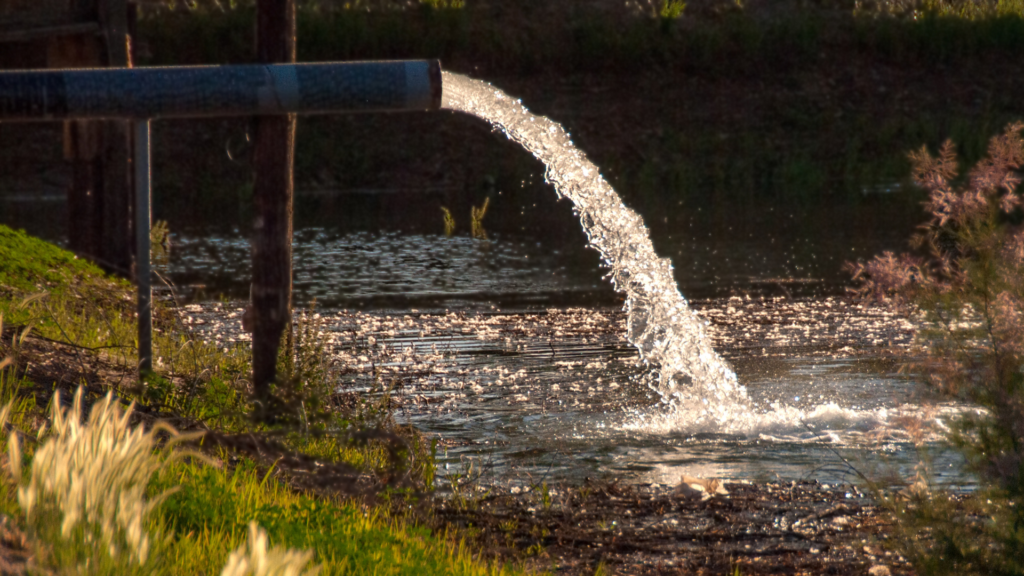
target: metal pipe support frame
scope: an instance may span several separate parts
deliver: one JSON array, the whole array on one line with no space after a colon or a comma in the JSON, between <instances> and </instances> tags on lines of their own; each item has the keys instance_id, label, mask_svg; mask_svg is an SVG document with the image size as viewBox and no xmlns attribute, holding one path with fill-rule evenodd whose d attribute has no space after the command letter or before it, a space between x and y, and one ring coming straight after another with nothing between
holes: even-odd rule
<instances>
[{"instance_id":1,"label":"metal pipe support frame","mask_svg":"<svg viewBox=\"0 0 1024 576\"><path fill-rule=\"evenodd\" d=\"M421 61L353 62L223 66L71 69L67 70L33 70L0 72L0 122L85 119L126 119L135 121L136 254L139 377L152 370L152 297L150 257L151 206L150 119L213 116L236 116L438 110L442 103L442 75L438 60Z\"/></svg>"}]
</instances>

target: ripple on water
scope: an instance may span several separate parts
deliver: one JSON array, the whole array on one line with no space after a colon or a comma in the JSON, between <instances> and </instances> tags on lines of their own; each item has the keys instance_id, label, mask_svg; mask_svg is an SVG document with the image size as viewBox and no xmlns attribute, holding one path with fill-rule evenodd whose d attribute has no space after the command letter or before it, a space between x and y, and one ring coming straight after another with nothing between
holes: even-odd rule
<instances>
[{"instance_id":1,"label":"ripple on water","mask_svg":"<svg viewBox=\"0 0 1024 576\"><path fill-rule=\"evenodd\" d=\"M342 390L374 395L374 369L385 381L394 382L397 417L443 439L441 461L454 464L471 457L498 474L516 471L575 478L604 474L646 481L664 481L670 471L749 479L776 474L785 478L850 479L831 450L840 449L846 457L892 462L909 471L916 462L915 442L932 442L961 407L938 403L922 393L875 341L906 348L912 336L912 325L877 307L855 306L842 299L736 299L695 302L702 315L710 319L709 334L749 388L754 417L746 413L724 428L697 427L684 412L670 412L640 380L644 370L624 335L625 314L615 309L562 309L516 314L453 313L441 314L323 311L322 319ZM201 335L225 346L246 342L240 327L238 306L210 304L189 306L190 322Z\"/></svg>"},{"instance_id":2,"label":"ripple on water","mask_svg":"<svg viewBox=\"0 0 1024 576\"><path fill-rule=\"evenodd\" d=\"M531 242L494 235L487 241L457 236L357 232L344 234L324 229L305 229L293 240L294 288L298 300L316 300L325 307L354 307L381 304L402 307L481 308L483 302L522 302L595 296L608 300L609 288L595 282L593 275L574 270L569 258ZM195 236L187 234L174 234L169 274L180 285L221 282L218 290L244 296L248 289L243 279L250 278L249 240L240 234Z\"/></svg>"}]
</instances>

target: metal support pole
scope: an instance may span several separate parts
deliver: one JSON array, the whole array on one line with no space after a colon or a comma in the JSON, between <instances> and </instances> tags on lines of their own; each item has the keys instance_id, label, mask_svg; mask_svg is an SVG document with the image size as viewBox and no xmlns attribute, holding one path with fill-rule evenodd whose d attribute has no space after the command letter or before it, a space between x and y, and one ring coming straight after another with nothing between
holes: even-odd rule
<instances>
[{"instance_id":1,"label":"metal support pole","mask_svg":"<svg viewBox=\"0 0 1024 576\"><path fill-rule=\"evenodd\" d=\"M136 264L138 332L138 358L140 379L152 371L152 322L151 249L150 242L151 216L150 123L148 119L135 120L135 147L134 160L135 164L136 202L136 235L137 245Z\"/></svg>"}]
</instances>

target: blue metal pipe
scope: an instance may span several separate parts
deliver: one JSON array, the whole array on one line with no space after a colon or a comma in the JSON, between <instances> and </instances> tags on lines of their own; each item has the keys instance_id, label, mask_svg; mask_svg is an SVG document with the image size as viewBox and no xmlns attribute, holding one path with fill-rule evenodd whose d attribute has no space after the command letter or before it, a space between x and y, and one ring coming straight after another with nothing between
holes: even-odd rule
<instances>
[{"instance_id":1,"label":"blue metal pipe","mask_svg":"<svg viewBox=\"0 0 1024 576\"><path fill-rule=\"evenodd\" d=\"M357 62L181 67L116 68L0 72L0 121L14 121L107 118L151 119L177 117L254 115L292 113L312 114L321 113L428 110L440 108L442 79L438 60L426 61Z\"/></svg>"}]
</instances>

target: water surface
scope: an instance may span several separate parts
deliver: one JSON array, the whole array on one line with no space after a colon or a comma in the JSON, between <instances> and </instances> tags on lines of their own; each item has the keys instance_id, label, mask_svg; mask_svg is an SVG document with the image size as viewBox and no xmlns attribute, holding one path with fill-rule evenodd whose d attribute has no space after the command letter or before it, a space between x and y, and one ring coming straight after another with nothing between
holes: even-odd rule
<instances>
[{"instance_id":1,"label":"water surface","mask_svg":"<svg viewBox=\"0 0 1024 576\"><path fill-rule=\"evenodd\" d=\"M948 417L962 409L931 396L904 373L885 350L908 345L914 327L885 309L856 305L839 298L792 299L782 298L720 299L695 302L695 308L710 321L709 333L761 412L770 415L744 428L716 433L678 421L642 379L644 368L624 335L625 314L612 307L560 308L532 312L474 311L442 312L322 311L321 318L344 390L376 396L384 386L392 387L398 417L441 439L441 461L449 471L485 470L490 478L581 479L588 477L671 484L682 474L753 480L814 478L828 483L857 480L844 458L866 474L911 476L922 449L936 449ZM187 308L197 331L227 347L247 340L239 327L240 306L231 304L194 304ZM935 480L948 483L970 483L957 475L957 457L941 450L934 462Z\"/></svg>"}]
</instances>

